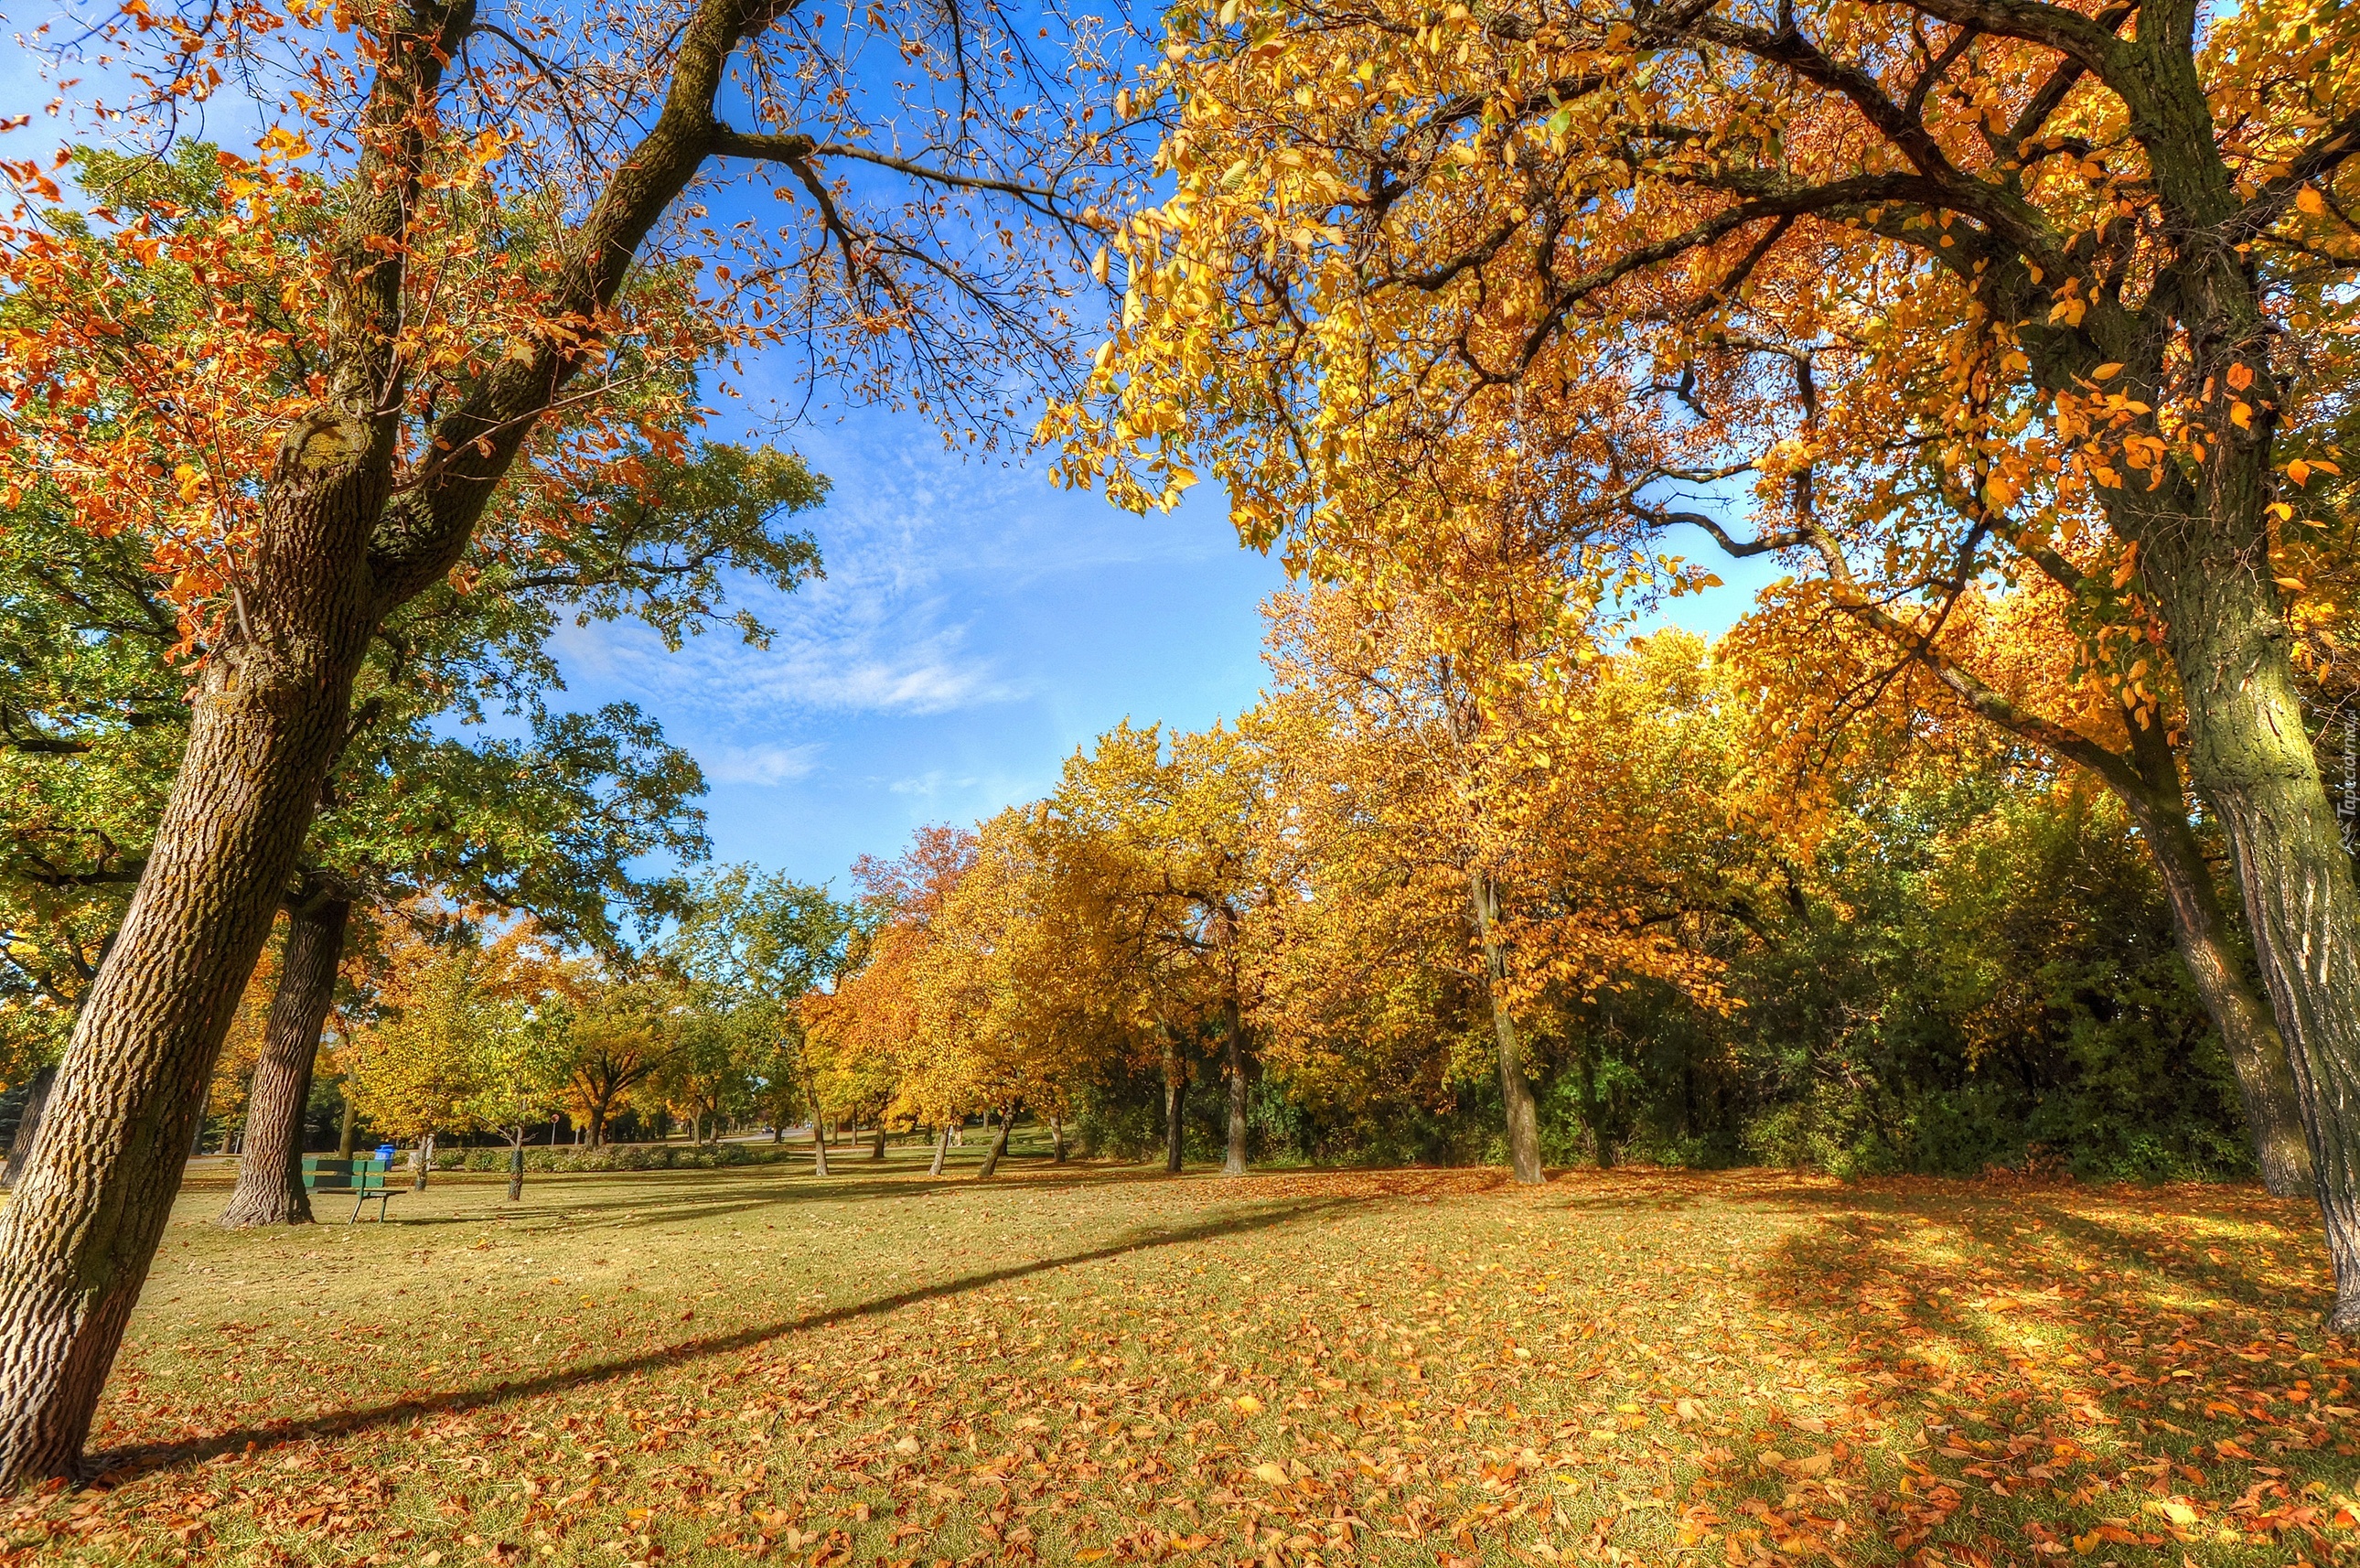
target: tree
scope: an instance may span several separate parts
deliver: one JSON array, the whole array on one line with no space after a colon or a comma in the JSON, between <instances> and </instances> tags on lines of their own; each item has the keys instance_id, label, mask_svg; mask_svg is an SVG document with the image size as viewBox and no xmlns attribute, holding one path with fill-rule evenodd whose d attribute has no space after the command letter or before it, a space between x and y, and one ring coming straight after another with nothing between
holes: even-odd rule
<instances>
[{"instance_id":1,"label":"tree","mask_svg":"<svg viewBox=\"0 0 2360 1568\"><path fill-rule=\"evenodd\" d=\"M810 993L832 983L842 970L854 932L853 914L825 889L739 865L721 868L700 880L690 894L689 911L665 946L665 959L683 979L694 1005L710 1022L708 1044L716 1081L725 1075L781 1128L799 1105L812 1116L815 1170L825 1175L825 1148L814 1062L808 1052L803 1005Z\"/></svg>"},{"instance_id":2,"label":"tree","mask_svg":"<svg viewBox=\"0 0 2360 1568\"><path fill-rule=\"evenodd\" d=\"M1830 606L1928 645L1953 605L1984 581L2048 579L2073 598L2081 642L2143 734L2161 723L2159 670L2183 702L2189 784L2225 826L2243 907L2294 1075L2337 1278L2336 1325L2360 1323L2360 896L2306 735L2280 554L2306 521L2305 485L2339 466L2317 444L2344 396L2341 356L2299 346L2334 341L2355 307L2353 8L2316 5L2212 12L2176 0L2077 10L2036 0L1920 0L1767 17L1736 5L1467 12L1185 7L1167 19L1181 125L1163 154L1176 189L1117 236L1130 267L1127 313L1093 402L1065 411L1044 433L1074 442L1073 477L1106 475L1120 499L1156 504L1209 458L1249 538L1288 534L1299 560L1336 556L1350 539L1415 547L1416 509L1319 508L1382 475L1464 469L1480 451L1522 453L1530 496L1608 563L1643 558L1671 528L1696 527L1736 554L1776 554L1813 577ZM1743 475L1754 483L1753 525L1733 530L1679 495ZM1426 477L1444 519L1466 498ZM2123 781L2152 797L2166 782L2158 768Z\"/></svg>"},{"instance_id":3,"label":"tree","mask_svg":"<svg viewBox=\"0 0 2360 1568\"><path fill-rule=\"evenodd\" d=\"M754 0L707 0L658 27L626 11L601 21L595 71L552 70L464 3L421 0L336 14L358 57L328 64L311 23L262 8L198 9L161 28L145 6L98 35L143 57L165 110L226 82L252 87L261 157L233 168L234 236L294 209L322 213L287 326L243 314L237 291L219 290L212 351L200 358L128 333L102 309L117 273L164 249L232 270L247 262L220 228L158 233L158 212L116 213L104 266L57 242L48 214L29 201L0 239L10 284L41 319L7 367L7 389L23 409L85 409L103 392L121 417L16 422L7 433L10 461L60 477L89 526L149 506L185 521L180 594L205 654L188 743L141 884L81 1014L37 1165L0 1226L0 1331L20 1351L0 1387L0 1483L70 1472L156 1240L234 990L259 950L341 740L353 686L377 627L457 564L505 481L547 477L577 490L585 473L629 476L610 428L551 440L550 411L616 413L623 428L679 423L603 395L638 383L642 364L701 351L686 224L659 230L709 162L733 158L779 170L801 194L786 239L726 288L739 344L785 338L779 319L805 325L814 359L876 396L908 390L972 429L1001 406L967 394L1002 367L1054 369L1062 349L1054 235L1074 221L1067 201L1122 145L1080 140L1074 116L1040 103L1059 78L996 13L918 8L876 14L873 29L912 49L912 80L884 84L828 64L864 46L870 27L823 33ZM539 254L475 243L487 202L546 236ZM247 362L276 357L314 369L263 398ZM752 128L725 123L716 95L737 77ZM971 202L1000 204L1005 219L967 231L951 218ZM879 153L870 134L898 107L904 140ZM318 136L322 182L289 174ZM54 200L38 168L18 168L28 198Z\"/></svg>"},{"instance_id":4,"label":"tree","mask_svg":"<svg viewBox=\"0 0 2360 1568\"><path fill-rule=\"evenodd\" d=\"M638 486L606 484L532 526L498 507L456 573L400 609L379 631L359 677L343 750L284 901L305 949L333 945L354 898L397 903L431 885L460 902L497 902L591 941L609 940L610 905L660 916L670 894L663 879L638 880L626 868L654 850L692 859L702 852L696 814L683 803L701 784L694 766L628 704L584 716L548 711L556 673L545 647L560 616L641 619L675 646L725 614L724 573L743 571L783 590L818 568L815 545L781 521L818 501L826 488L791 455L710 444L674 456L634 437ZM68 941L44 943L43 993L79 998L84 981L72 932L112 932L139 872L187 730L186 677L173 669L181 630L137 524L102 539L62 520L54 486L22 499L18 536L40 549L6 557L25 659L13 699L27 790L5 808L20 850L0 868L0 886ZM254 1106L225 1223L306 1223L311 1210L300 1179L300 1124L333 964L290 968L271 1047L237 1077L240 1104L251 1080ZM154 168L86 149L74 159L75 181L92 199L165 199L191 217L224 217L215 149L198 144ZM143 298L158 302L158 334L198 309L191 269L163 261L138 275ZM462 739L492 712L530 724L530 744ZM742 610L734 619L749 641L769 630Z\"/></svg>"}]
</instances>

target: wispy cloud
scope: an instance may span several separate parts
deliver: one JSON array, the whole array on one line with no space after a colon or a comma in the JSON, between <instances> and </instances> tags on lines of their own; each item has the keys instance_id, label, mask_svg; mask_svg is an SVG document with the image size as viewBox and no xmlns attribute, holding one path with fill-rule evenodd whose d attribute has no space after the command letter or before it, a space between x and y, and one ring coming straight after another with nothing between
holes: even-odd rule
<instances>
[{"instance_id":1,"label":"wispy cloud","mask_svg":"<svg viewBox=\"0 0 2360 1568\"><path fill-rule=\"evenodd\" d=\"M749 746L721 745L698 749L698 760L708 780L715 783L771 786L810 776L822 748L817 745L759 744Z\"/></svg>"}]
</instances>

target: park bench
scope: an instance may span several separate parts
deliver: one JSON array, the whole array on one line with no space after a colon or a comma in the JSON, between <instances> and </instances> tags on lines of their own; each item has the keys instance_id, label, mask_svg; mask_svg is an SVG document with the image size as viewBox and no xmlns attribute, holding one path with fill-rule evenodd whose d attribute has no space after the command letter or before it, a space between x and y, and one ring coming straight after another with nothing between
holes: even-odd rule
<instances>
[{"instance_id":1,"label":"park bench","mask_svg":"<svg viewBox=\"0 0 2360 1568\"><path fill-rule=\"evenodd\" d=\"M302 1161L302 1179L307 1191L355 1192L356 1199L355 1207L347 1223L356 1223L367 1202L374 1201L379 1204L379 1223L386 1221L387 1204L394 1191L388 1184L388 1162L374 1157L353 1158L305 1155Z\"/></svg>"}]
</instances>

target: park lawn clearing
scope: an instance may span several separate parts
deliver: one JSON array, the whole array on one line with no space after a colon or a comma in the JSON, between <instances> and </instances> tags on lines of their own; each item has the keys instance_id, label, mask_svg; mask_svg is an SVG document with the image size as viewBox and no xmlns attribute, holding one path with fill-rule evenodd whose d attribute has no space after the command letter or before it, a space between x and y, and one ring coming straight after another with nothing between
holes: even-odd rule
<instances>
[{"instance_id":1,"label":"park lawn clearing","mask_svg":"<svg viewBox=\"0 0 2360 1568\"><path fill-rule=\"evenodd\" d=\"M797 1167L538 1177L508 1206L503 1178L447 1176L393 1201L394 1222L241 1234L216 1229L225 1179L184 1189L93 1436L106 1480L0 1502L0 1563L2360 1563L2360 1350L2316 1330L2330 1290L2315 1220L2252 1189L1833 1180L1767 1173L1577 1172L1521 1190L1492 1170L1276 1172L1234 1180L1020 1157L979 1184L972 1142L947 1179L928 1179L915 1147L876 1164L847 1149L824 1181Z\"/></svg>"}]
</instances>

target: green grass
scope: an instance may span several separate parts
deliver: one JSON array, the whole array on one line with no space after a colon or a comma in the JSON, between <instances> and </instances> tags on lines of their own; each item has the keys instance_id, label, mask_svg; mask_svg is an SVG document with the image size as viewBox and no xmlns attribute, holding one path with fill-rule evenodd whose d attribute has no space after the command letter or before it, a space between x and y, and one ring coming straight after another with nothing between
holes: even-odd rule
<instances>
[{"instance_id":1,"label":"green grass","mask_svg":"<svg viewBox=\"0 0 2360 1568\"><path fill-rule=\"evenodd\" d=\"M7 1563L2253 1563L2355 1562L2355 1353L2315 1330L2327 1287L2321 1245L2300 1209L2243 1189L2113 1190L1638 1172L1569 1175L1522 1192L1491 1171L1289 1172L1233 1180L1017 1158L996 1182L927 1179L914 1147L877 1165L848 1152L825 1182L794 1168L542 1177L511 1207L499 1177L451 1177L393 1201L394 1223L235 1235L212 1224L227 1194L218 1177L184 1190L92 1441L112 1470L103 1486L0 1502Z\"/></svg>"}]
</instances>

